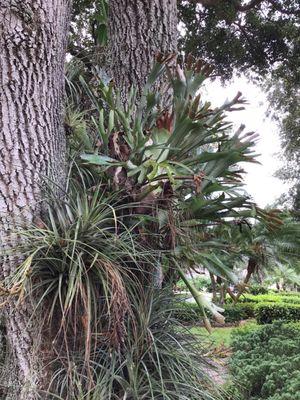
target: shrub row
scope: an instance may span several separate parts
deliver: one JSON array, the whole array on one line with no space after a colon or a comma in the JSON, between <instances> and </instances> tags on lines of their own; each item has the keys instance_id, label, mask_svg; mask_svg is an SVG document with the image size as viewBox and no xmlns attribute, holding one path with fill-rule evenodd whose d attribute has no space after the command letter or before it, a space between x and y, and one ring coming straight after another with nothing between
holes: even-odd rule
<instances>
[{"instance_id":1,"label":"shrub row","mask_svg":"<svg viewBox=\"0 0 300 400\"><path fill-rule=\"evenodd\" d=\"M224 315L226 323L232 323L251 318L255 317L255 303L239 303L235 305L231 304L227 304L223 307L224 309L224 313L221 313ZM176 309L175 315L177 319L184 323L188 323L193 324L199 322L202 316L198 306L194 303L181 302L183 303L177 311Z\"/></svg>"},{"instance_id":2,"label":"shrub row","mask_svg":"<svg viewBox=\"0 0 300 400\"><path fill-rule=\"evenodd\" d=\"M255 315L256 319L259 324L269 324L276 320L295 321L300 321L300 304L283 303L274 303L271 302L267 303L259 303L254 306L255 311Z\"/></svg>"},{"instance_id":3,"label":"shrub row","mask_svg":"<svg viewBox=\"0 0 300 400\"><path fill-rule=\"evenodd\" d=\"M269 302L259 303L249 302L249 303L225 304L223 316L224 315L226 323L232 323L251 318L256 318L258 324L269 324L277 320L292 321L300 321L300 304L297 304ZM183 323L195 324L201 320L201 312L195 303L182 302L181 306L175 313L176 318Z\"/></svg>"},{"instance_id":4,"label":"shrub row","mask_svg":"<svg viewBox=\"0 0 300 400\"><path fill-rule=\"evenodd\" d=\"M264 294L260 295L244 294L239 300L239 302L244 302L248 303L251 302L255 303L266 302L277 302L291 303L300 304L300 296L295 293L293 295L279 294ZM226 299L226 303L229 304L233 302L233 301L230 297Z\"/></svg>"},{"instance_id":5,"label":"shrub row","mask_svg":"<svg viewBox=\"0 0 300 400\"><path fill-rule=\"evenodd\" d=\"M271 291L267 288L261 285L251 285L248 290L249 290L249 293L255 295L262 294L266 294L270 292Z\"/></svg>"}]
</instances>

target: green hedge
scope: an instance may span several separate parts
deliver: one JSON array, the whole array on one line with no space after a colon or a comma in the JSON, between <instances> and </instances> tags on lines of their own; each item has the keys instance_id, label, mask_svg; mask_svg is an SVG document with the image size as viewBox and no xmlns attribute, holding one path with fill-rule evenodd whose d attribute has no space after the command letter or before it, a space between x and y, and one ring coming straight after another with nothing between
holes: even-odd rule
<instances>
[{"instance_id":1,"label":"green hedge","mask_svg":"<svg viewBox=\"0 0 300 400\"><path fill-rule=\"evenodd\" d=\"M224 310L223 314L225 318L225 322L228 323L239 322L239 321L255 317L255 303L239 303L235 305L231 304L227 304L223 306ZM202 319L201 312L198 306L194 303L182 302L179 309L175 311L175 317L183 323L188 323L193 324L198 322Z\"/></svg>"},{"instance_id":2,"label":"green hedge","mask_svg":"<svg viewBox=\"0 0 300 400\"><path fill-rule=\"evenodd\" d=\"M240 297L239 302L243 303L244 302L248 303L251 302L255 303L266 302L277 302L291 303L300 304L300 296L295 293L293 295L291 294L263 294L259 295L245 294L244 295ZM233 302L233 301L230 297L226 299L226 303L229 304Z\"/></svg>"},{"instance_id":3,"label":"green hedge","mask_svg":"<svg viewBox=\"0 0 300 400\"><path fill-rule=\"evenodd\" d=\"M233 333L232 347L233 351L233 355L230 362L230 370L234 380L229 391L236 395L229 398L248 400L300 400L300 381L299 377L300 363L300 328L299 324L287 324L275 323L271 325L267 325L253 331L248 331L240 329Z\"/></svg>"},{"instance_id":4,"label":"green hedge","mask_svg":"<svg viewBox=\"0 0 300 400\"><path fill-rule=\"evenodd\" d=\"M300 292L292 291L288 292L279 292L276 294L281 295L286 297L287 296L300 296Z\"/></svg>"},{"instance_id":5,"label":"green hedge","mask_svg":"<svg viewBox=\"0 0 300 400\"><path fill-rule=\"evenodd\" d=\"M259 324L269 324L276 320L295 321L300 321L300 304L278 303L274 303L268 302L270 303L258 303L255 307L255 315L256 319Z\"/></svg>"},{"instance_id":6,"label":"green hedge","mask_svg":"<svg viewBox=\"0 0 300 400\"><path fill-rule=\"evenodd\" d=\"M255 316L255 305L252 303L238 303L234 305L233 304L225 305L224 308L225 310L223 314L225 317L225 322L236 322L247 319L254 318Z\"/></svg>"},{"instance_id":7,"label":"green hedge","mask_svg":"<svg viewBox=\"0 0 300 400\"><path fill-rule=\"evenodd\" d=\"M251 318L256 318L258 324L269 324L276 320L295 321L300 321L300 296L287 296L277 295L259 295L255 296L251 295L246 295L247 303L245 300L236 304L230 303L225 304L223 313L226 323L232 323ZM179 310L176 310L176 316L181 322L193 324L199 322L201 319L201 312L195 303L188 303L183 300Z\"/></svg>"},{"instance_id":8,"label":"green hedge","mask_svg":"<svg viewBox=\"0 0 300 400\"><path fill-rule=\"evenodd\" d=\"M206 290L210 291L211 289L211 281L209 277L203 276L198 276L194 278L189 278L188 280L195 286L197 290L201 291ZM176 284L176 289L180 291L187 290L188 290L186 285L182 279L180 279Z\"/></svg>"},{"instance_id":9,"label":"green hedge","mask_svg":"<svg viewBox=\"0 0 300 400\"><path fill-rule=\"evenodd\" d=\"M248 290L249 290L249 293L255 295L261 294L265 294L269 293L270 290L267 288L261 285L251 285Z\"/></svg>"}]
</instances>

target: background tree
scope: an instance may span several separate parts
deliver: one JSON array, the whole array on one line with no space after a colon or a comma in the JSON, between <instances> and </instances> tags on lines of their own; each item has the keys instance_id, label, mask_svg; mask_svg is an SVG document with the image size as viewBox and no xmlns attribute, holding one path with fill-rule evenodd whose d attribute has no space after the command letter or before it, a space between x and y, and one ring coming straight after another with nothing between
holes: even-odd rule
<instances>
[{"instance_id":1,"label":"background tree","mask_svg":"<svg viewBox=\"0 0 300 400\"><path fill-rule=\"evenodd\" d=\"M180 46L182 50L204 58L215 66L215 71L222 80L231 78L234 72L254 73L256 79L261 79L271 73L281 77L288 76L296 83L299 78L299 23L300 11L298 2L293 0L283 1L262 0L243 2L234 0L226 1L219 0L213 1L179 1L178 5L179 13L179 19L183 24L185 32L180 41Z\"/></svg>"},{"instance_id":2,"label":"background tree","mask_svg":"<svg viewBox=\"0 0 300 400\"><path fill-rule=\"evenodd\" d=\"M293 276L299 280L299 265L298 267L300 235L299 223L289 214L279 212L279 210L269 210L274 219L266 221L262 220L253 224L248 219L242 219L226 225L221 225L214 230L214 235L222 242L227 245L230 251L220 253L216 252L218 256L227 267L239 272L244 272L244 277L240 282L236 282L237 295L236 295L228 288L228 292L236 303L249 285L250 287L255 276L261 281L266 277L275 275L280 271L293 271Z\"/></svg>"},{"instance_id":3,"label":"background tree","mask_svg":"<svg viewBox=\"0 0 300 400\"><path fill-rule=\"evenodd\" d=\"M6 1L2 2L0 10L0 49L1 53L0 68L1 74L0 117L1 150L0 173L0 225L1 247L1 278L6 279L14 270L20 261L16 247L20 241L17 231L24 228L38 219L41 211L43 196L43 186L52 182L54 190L64 185L65 175L65 138L63 126L64 66L68 27L70 14L70 2L58 0L46 3L34 0L12 2ZM30 319L32 311L29 301L19 305L13 300L9 300L5 307L5 322L9 348L8 360L11 367L11 373L6 379L10 379L9 398L16 399L33 399L32 389L41 384L41 379L39 366L42 360L38 351L37 334L36 327Z\"/></svg>"},{"instance_id":4,"label":"background tree","mask_svg":"<svg viewBox=\"0 0 300 400\"><path fill-rule=\"evenodd\" d=\"M278 177L291 184L291 188L288 194L283 195L281 200L286 201L288 207L292 207L299 219L300 205L300 153L300 86L299 81L294 83L288 74L281 79L272 78L265 84L266 88L269 92L269 112L271 116L279 126L282 146L285 159L284 165L277 173Z\"/></svg>"},{"instance_id":5,"label":"background tree","mask_svg":"<svg viewBox=\"0 0 300 400\"><path fill-rule=\"evenodd\" d=\"M278 124L286 161L284 168L278 173L284 180L288 179L294 183L289 195L290 202L294 202L294 208L299 210L299 182L297 182L299 174L299 133L299 84L300 80L299 69L300 7L298 1L291 0L285 1L261 0L244 2L235 0L226 1L214 0L198 1L179 1L178 5L179 13L179 20L183 23L184 33L180 40L180 49L205 58L215 66L215 73L223 81L231 78L234 73L243 73L250 77L267 88L270 104L270 112Z\"/></svg>"}]
</instances>

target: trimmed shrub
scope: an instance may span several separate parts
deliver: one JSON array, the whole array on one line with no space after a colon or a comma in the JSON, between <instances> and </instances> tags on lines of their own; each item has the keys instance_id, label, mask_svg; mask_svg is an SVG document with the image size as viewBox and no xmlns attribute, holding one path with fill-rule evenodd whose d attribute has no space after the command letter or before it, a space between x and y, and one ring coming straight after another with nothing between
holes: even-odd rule
<instances>
[{"instance_id":1,"label":"trimmed shrub","mask_svg":"<svg viewBox=\"0 0 300 400\"><path fill-rule=\"evenodd\" d=\"M271 302L277 302L291 303L300 304L300 296L295 293L293 294L295 295L275 294L266 294L260 295L244 294L239 300L239 302L243 303L244 302L248 303L251 302L255 303L266 302L270 303ZM229 297L226 298L226 303L230 304L234 301Z\"/></svg>"},{"instance_id":2,"label":"trimmed shrub","mask_svg":"<svg viewBox=\"0 0 300 400\"><path fill-rule=\"evenodd\" d=\"M269 289L263 286L259 285L253 285L248 289L250 294L254 295L263 294L267 294L269 293Z\"/></svg>"},{"instance_id":3,"label":"trimmed shrub","mask_svg":"<svg viewBox=\"0 0 300 400\"><path fill-rule=\"evenodd\" d=\"M226 304L224 307L225 310L223 314L225 317L225 321L228 322L236 322L247 319L254 318L255 316L255 305L252 303L237 303L236 305L230 304Z\"/></svg>"},{"instance_id":4,"label":"trimmed shrub","mask_svg":"<svg viewBox=\"0 0 300 400\"><path fill-rule=\"evenodd\" d=\"M281 302L282 303L273 303L269 302L267 303L258 303L255 307L255 315L256 319L259 324L269 324L276 320L295 321L300 321L300 304L293 304Z\"/></svg>"},{"instance_id":5,"label":"trimmed shrub","mask_svg":"<svg viewBox=\"0 0 300 400\"><path fill-rule=\"evenodd\" d=\"M238 322L245 319L254 318L255 316L255 303L239 303L235 305L231 304L226 304L225 306L221 306L224 308L224 313L221 313L224 315L226 323L231 323ZM202 316L198 306L194 303L182 302L180 309L176 311L176 318L183 323L188 323L192 324L196 323L200 321Z\"/></svg>"},{"instance_id":6,"label":"trimmed shrub","mask_svg":"<svg viewBox=\"0 0 300 400\"><path fill-rule=\"evenodd\" d=\"M290 291L288 292L278 292L278 295L281 295L286 297L287 296L300 296L300 292L294 291Z\"/></svg>"},{"instance_id":7,"label":"trimmed shrub","mask_svg":"<svg viewBox=\"0 0 300 400\"><path fill-rule=\"evenodd\" d=\"M235 398L246 400L300 400L300 382L299 378L300 362L300 324L289 324L275 323L271 325L267 325L253 331L238 329L233 333L232 347L233 351L233 355L230 362L230 369L235 381L231 386L238 394Z\"/></svg>"},{"instance_id":8,"label":"trimmed shrub","mask_svg":"<svg viewBox=\"0 0 300 400\"><path fill-rule=\"evenodd\" d=\"M280 296L277 300L277 296L270 297L270 295L260 295L256 296L252 296L256 299L249 298L249 302L240 302L236 304L231 303L223 305L224 311L225 323L233 323L252 318L256 318L258 324L269 324L276 320L293 321L300 321L300 308L299 297L292 298L292 297L283 298ZM201 320L201 312L196 304L182 301L179 309L175 313L177 319L183 323L195 324ZM294 303L287 303L288 299L293 299ZM266 299L270 301L262 301Z\"/></svg>"},{"instance_id":9,"label":"trimmed shrub","mask_svg":"<svg viewBox=\"0 0 300 400\"><path fill-rule=\"evenodd\" d=\"M281 298L282 302L286 303L295 304L300 304L300 296L284 296L282 297Z\"/></svg>"}]
</instances>

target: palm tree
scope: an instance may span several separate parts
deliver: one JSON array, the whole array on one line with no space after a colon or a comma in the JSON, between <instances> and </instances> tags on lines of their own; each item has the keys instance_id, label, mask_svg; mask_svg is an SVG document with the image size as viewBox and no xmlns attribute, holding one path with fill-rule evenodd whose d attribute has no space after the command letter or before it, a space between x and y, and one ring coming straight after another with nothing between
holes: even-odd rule
<instances>
[{"instance_id":1,"label":"palm tree","mask_svg":"<svg viewBox=\"0 0 300 400\"><path fill-rule=\"evenodd\" d=\"M238 293L235 296L231 290L227 288L229 295L237 302L249 284L251 278L255 272L267 275L277 274L280 271L292 271L297 282L300 248L300 227L298 222L285 212L279 212L279 210L267 210L269 217L267 220L263 219L255 223L251 223L246 219L232 222L234 226L229 229L223 226L218 228L215 233L219 238L223 239L230 249L230 255L223 255L222 259L226 265L239 268L246 263L246 274L242 282L237 284Z\"/></svg>"}]
</instances>

